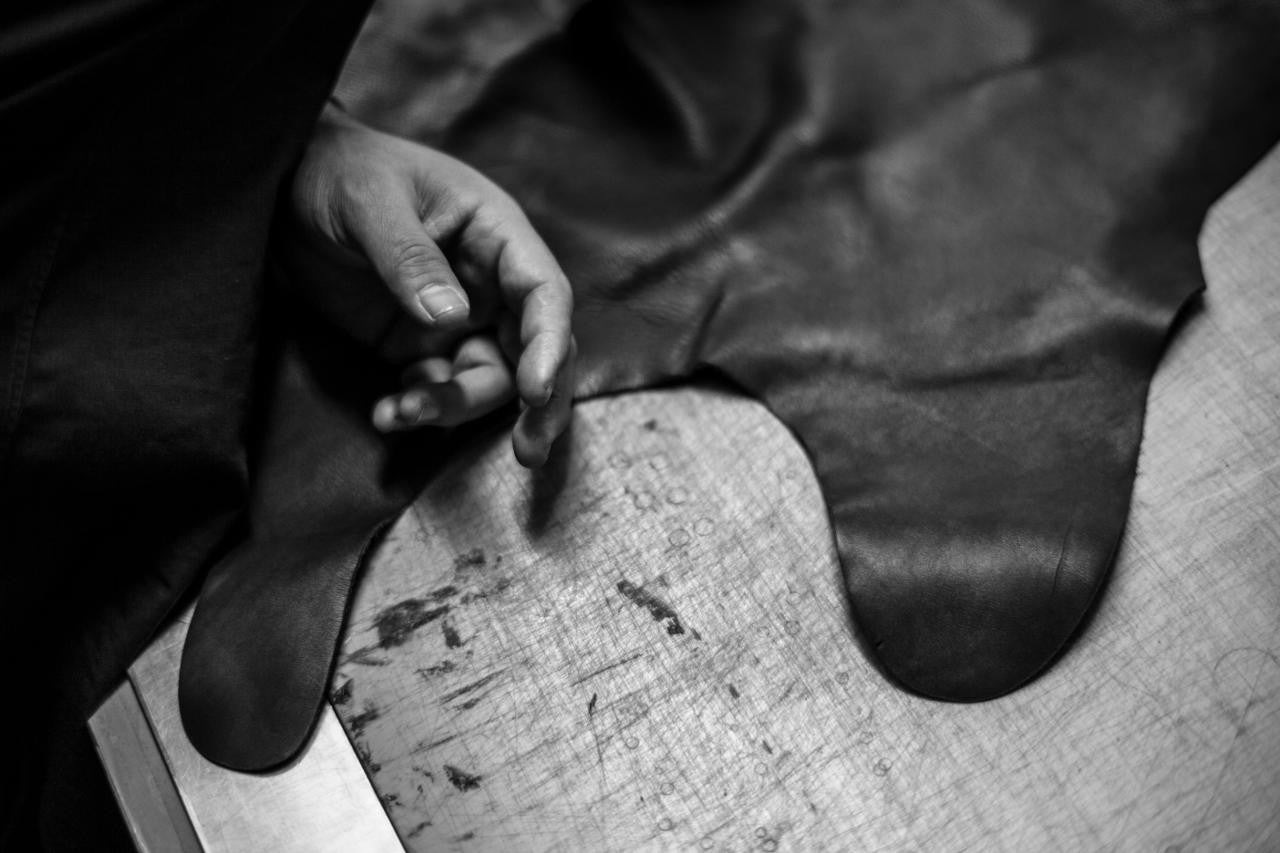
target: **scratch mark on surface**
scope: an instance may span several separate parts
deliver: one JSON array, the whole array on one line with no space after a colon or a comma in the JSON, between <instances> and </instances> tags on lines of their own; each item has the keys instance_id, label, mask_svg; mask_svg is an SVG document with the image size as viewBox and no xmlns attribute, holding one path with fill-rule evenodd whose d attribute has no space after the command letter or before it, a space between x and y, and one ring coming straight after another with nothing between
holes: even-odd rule
<instances>
[{"instance_id":1,"label":"scratch mark on surface","mask_svg":"<svg viewBox=\"0 0 1280 853\"><path fill-rule=\"evenodd\" d=\"M499 595L507 590L511 587L513 582L511 578L507 577L500 577L491 585L485 588L470 591L462 595L458 601L461 604L469 604L476 601L481 601Z\"/></svg>"},{"instance_id":2,"label":"scratch mark on surface","mask_svg":"<svg viewBox=\"0 0 1280 853\"><path fill-rule=\"evenodd\" d=\"M458 734L452 734L427 743L420 743L413 749L413 753L424 752L457 739ZM425 773L427 771L421 771Z\"/></svg>"},{"instance_id":3,"label":"scratch mark on surface","mask_svg":"<svg viewBox=\"0 0 1280 853\"><path fill-rule=\"evenodd\" d=\"M594 692L588 704L588 717L592 732L600 774L600 797L605 797L608 790L602 743L594 717L594 713L599 695Z\"/></svg>"},{"instance_id":4,"label":"scratch mark on surface","mask_svg":"<svg viewBox=\"0 0 1280 853\"><path fill-rule=\"evenodd\" d=\"M503 674L506 670L497 670L471 683L456 689L442 696L439 700L441 704L445 704L466 694L474 691L492 682Z\"/></svg>"},{"instance_id":5,"label":"scratch mark on surface","mask_svg":"<svg viewBox=\"0 0 1280 853\"><path fill-rule=\"evenodd\" d=\"M628 656L619 660L606 665L578 678L571 682L571 686L575 686L594 677L637 660L643 656L644 652L636 652Z\"/></svg>"},{"instance_id":6,"label":"scratch mark on surface","mask_svg":"<svg viewBox=\"0 0 1280 853\"><path fill-rule=\"evenodd\" d=\"M623 579L617 583L617 590L635 605L649 612L654 621L664 623L666 631L669 635L677 635L685 633L685 628L676 612L667 602L640 586ZM702 639L697 631L689 630L694 639Z\"/></svg>"},{"instance_id":7,"label":"scratch mark on surface","mask_svg":"<svg viewBox=\"0 0 1280 853\"><path fill-rule=\"evenodd\" d=\"M1217 800L1227 773L1234 763L1237 743L1246 732L1249 714L1258 701L1258 687L1264 674L1266 660L1274 664L1280 665L1280 659L1266 649L1247 647L1228 651L1219 657L1213 668L1213 678L1217 681L1217 672L1228 657L1238 652L1260 652L1266 659L1259 665L1249 686L1249 692L1231 740L1224 755L1223 762L1210 796L1207 801L1199 822L1203 827Z\"/></svg>"}]
</instances>

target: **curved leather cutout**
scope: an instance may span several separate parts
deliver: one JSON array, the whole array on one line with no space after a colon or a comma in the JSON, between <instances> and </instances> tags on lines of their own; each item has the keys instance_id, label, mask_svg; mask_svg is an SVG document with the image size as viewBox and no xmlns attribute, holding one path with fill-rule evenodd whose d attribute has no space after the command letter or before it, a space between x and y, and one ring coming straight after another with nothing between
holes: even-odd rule
<instances>
[{"instance_id":1,"label":"curved leather cutout","mask_svg":"<svg viewBox=\"0 0 1280 853\"><path fill-rule=\"evenodd\" d=\"M211 761L237 770L266 770L291 760L308 741L325 697L354 582L363 559L388 521L415 496L448 446L442 430L429 430L411 442L390 441L377 434L366 420L383 372L327 330L295 323L280 359L270 402L251 510L249 538L216 566L205 581L183 648L178 697L184 726L193 744Z\"/></svg>"}]
</instances>

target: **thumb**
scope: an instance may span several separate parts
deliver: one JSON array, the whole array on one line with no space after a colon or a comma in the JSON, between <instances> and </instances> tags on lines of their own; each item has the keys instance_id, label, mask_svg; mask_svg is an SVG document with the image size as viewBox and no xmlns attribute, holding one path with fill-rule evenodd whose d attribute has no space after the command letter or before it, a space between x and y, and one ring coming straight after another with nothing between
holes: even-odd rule
<instances>
[{"instance_id":1,"label":"thumb","mask_svg":"<svg viewBox=\"0 0 1280 853\"><path fill-rule=\"evenodd\" d=\"M370 193L348 214L347 231L356 241L382 280L411 316L431 325L454 325L467 318L470 308L469 301L443 252L427 233L407 193L402 191Z\"/></svg>"}]
</instances>

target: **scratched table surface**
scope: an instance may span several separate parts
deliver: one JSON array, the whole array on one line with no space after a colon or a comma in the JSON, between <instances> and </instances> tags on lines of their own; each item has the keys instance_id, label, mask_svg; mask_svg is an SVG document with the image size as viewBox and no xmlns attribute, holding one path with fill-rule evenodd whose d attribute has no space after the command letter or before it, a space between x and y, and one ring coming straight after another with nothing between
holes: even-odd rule
<instances>
[{"instance_id":1,"label":"scratched table surface","mask_svg":"<svg viewBox=\"0 0 1280 853\"><path fill-rule=\"evenodd\" d=\"M1079 641L1049 673L1007 698L971 705L939 703L907 694L882 678L860 646L849 619L822 498L804 453L781 425L754 401L706 387L629 394L579 405L571 437L550 471L535 476L516 467L502 436L478 441L429 487L390 532L360 585L333 684L332 702L402 842L411 850L1154 850L1280 849L1280 218L1280 151L1275 153L1213 213L1202 241L1209 292L1173 341L1153 385L1131 515L1110 586Z\"/></svg>"}]
</instances>

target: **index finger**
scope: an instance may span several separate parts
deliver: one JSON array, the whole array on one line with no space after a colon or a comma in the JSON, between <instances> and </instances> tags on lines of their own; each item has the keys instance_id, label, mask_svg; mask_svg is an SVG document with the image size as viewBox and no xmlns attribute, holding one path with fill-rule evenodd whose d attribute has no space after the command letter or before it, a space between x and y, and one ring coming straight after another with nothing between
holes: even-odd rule
<instances>
[{"instance_id":1,"label":"index finger","mask_svg":"<svg viewBox=\"0 0 1280 853\"><path fill-rule=\"evenodd\" d=\"M559 377L569 363L573 301L573 294L568 280L549 249L514 201L497 206L501 209L486 229L496 252L495 272L499 288L508 307L520 320L520 355L516 373L517 389L522 402L536 408L546 405L551 398Z\"/></svg>"}]
</instances>

